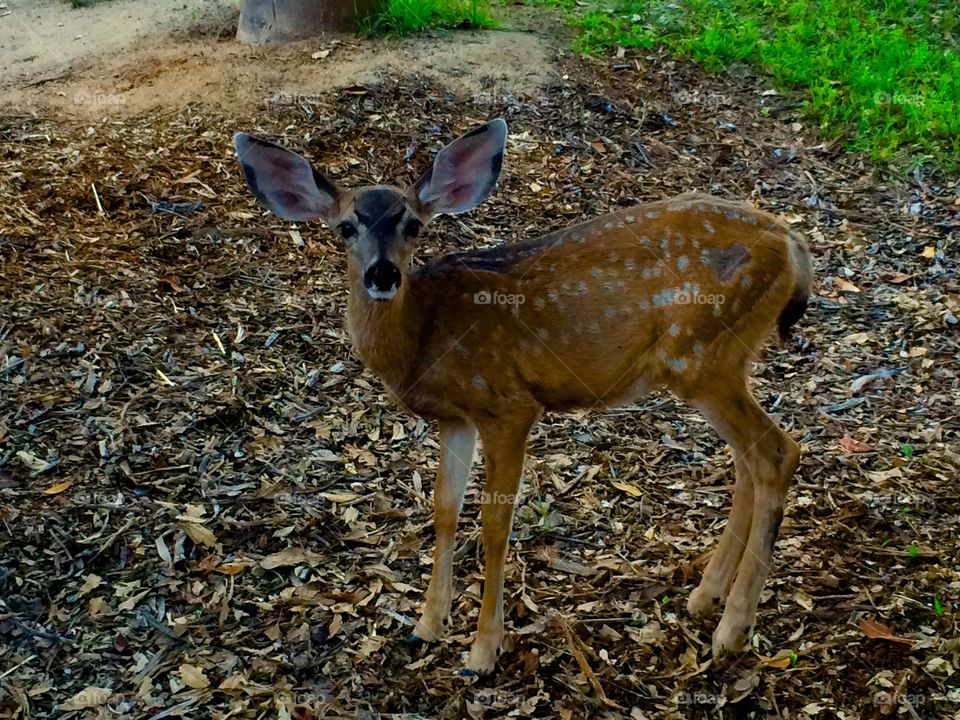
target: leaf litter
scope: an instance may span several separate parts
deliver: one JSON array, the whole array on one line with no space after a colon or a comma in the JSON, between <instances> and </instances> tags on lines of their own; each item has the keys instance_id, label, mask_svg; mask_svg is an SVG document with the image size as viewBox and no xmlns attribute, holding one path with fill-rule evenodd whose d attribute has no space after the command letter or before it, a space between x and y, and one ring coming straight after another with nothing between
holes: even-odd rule
<instances>
[{"instance_id":1,"label":"leaf litter","mask_svg":"<svg viewBox=\"0 0 960 720\"><path fill-rule=\"evenodd\" d=\"M322 94L305 103L231 112L194 105L82 127L55 118L10 114L0 118L0 393L0 718L82 717L487 718L808 717L947 716L959 709L957 616L960 582L957 414L957 184L930 173L898 176L805 131L792 98L766 92L759 78L716 78L656 51L631 51L613 61L561 58L557 79L534 96L467 96L413 75ZM448 639L421 650L404 645L428 580L432 540L430 496L439 448L427 422L403 414L352 355L343 322L346 296L344 254L332 234L309 222L296 229L257 208L238 170L229 139L236 128L260 132L304 151L345 185L415 179L441 143L492 115L510 123L506 172L494 198L465 217L439 219L427 233L421 255L520 240L624 205L696 189L743 199L785 216L811 239L819 293L791 344L764 350L754 375L757 396L803 445L804 454L759 610L752 652L728 664L709 659L711 624L693 624L683 605L722 529L733 480L730 454L690 406L654 395L632 411L548 416L533 432L507 572L508 645L493 676L470 682L458 676L480 599L479 483L468 490L457 552L456 594Z\"/></svg>"}]
</instances>

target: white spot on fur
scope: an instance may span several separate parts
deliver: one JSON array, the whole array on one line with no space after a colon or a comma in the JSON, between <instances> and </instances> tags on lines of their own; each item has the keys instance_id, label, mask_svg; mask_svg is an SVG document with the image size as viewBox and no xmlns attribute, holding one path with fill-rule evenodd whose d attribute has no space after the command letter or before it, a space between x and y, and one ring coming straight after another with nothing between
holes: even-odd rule
<instances>
[{"instance_id":1,"label":"white spot on fur","mask_svg":"<svg viewBox=\"0 0 960 720\"><path fill-rule=\"evenodd\" d=\"M670 334L675 337L679 335L680 331L679 324L673 323L669 329Z\"/></svg>"},{"instance_id":2,"label":"white spot on fur","mask_svg":"<svg viewBox=\"0 0 960 720\"><path fill-rule=\"evenodd\" d=\"M484 379L481 375L478 374L473 377L471 385L475 388L481 390L486 387L486 383Z\"/></svg>"},{"instance_id":3,"label":"white spot on fur","mask_svg":"<svg viewBox=\"0 0 960 720\"><path fill-rule=\"evenodd\" d=\"M654 211L650 210L651 211L646 211L645 216L648 219L655 219L659 218L660 214L658 211Z\"/></svg>"},{"instance_id":4,"label":"white spot on fur","mask_svg":"<svg viewBox=\"0 0 960 720\"><path fill-rule=\"evenodd\" d=\"M705 220L703 222L703 226L707 233L712 234L714 234L715 230L713 226L709 221Z\"/></svg>"},{"instance_id":5,"label":"white spot on fur","mask_svg":"<svg viewBox=\"0 0 960 720\"><path fill-rule=\"evenodd\" d=\"M549 336L549 331L545 328L542 327L538 329L538 337L542 340L547 340Z\"/></svg>"},{"instance_id":6,"label":"white spot on fur","mask_svg":"<svg viewBox=\"0 0 960 720\"><path fill-rule=\"evenodd\" d=\"M534 301L535 308L539 310L543 310L545 308L546 304L545 300L541 297L537 297Z\"/></svg>"},{"instance_id":7,"label":"white spot on fur","mask_svg":"<svg viewBox=\"0 0 960 720\"><path fill-rule=\"evenodd\" d=\"M741 280L742 287L747 288L752 284L752 277L748 274L744 274Z\"/></svg>"},{"instance_id":8,"label":"white spot on fur","mask_svg":"<svg viewBox=\"0 0 960 720\"><path fill-rule=\"evenodd\" d=\"M616 313L615 309L612 307L607 306L604 310L604 314L607 318L611 318L615 317Z\"/></svg>"},{"instance_id":9,"label":"white spot on fur","mask_svg":"<svg viewBox=\"0 0 960 720\"><path fill-rule=\"evenodd\" d=\"M577 293L582 295L586 294L588 290L588 284L584 281L579 281L576 287Z\"/></svg>"},{"instance_id":10,"label":"white spot on fur","mask_svg":"<svg viewBox=\"0 0 960 720\"><path fill-rule=\"evenodd\" d=\"M602 276L603 274L603 270L597 267L595 267L591 269L591 275L598 278Z\"/></svg>"},{"instance_id":11,"label":"white spot on fur","mask_svg":"<svg viewBox=\"0 0 960 720\"><path fill-rule=\"evenodd\" d=\"M688 264L688 259L686 255L683 255L677 258L677 265L678 269L682 271L687 268Z\"/></svg>"},{"instance_id":12,"label":"white spot on fur","mask_svg":"<svg viewBox=\"0 0 960 720\"><path fill-rule=\"evenodd\" d=\"M626 215L624 220L628 223L632 223L636 220L635 219L633 215Z\"/></svg>"},{"instance_id":13,"label":"white spot on fur","mask_svg":"<svg viewBox=\"0 0 960 720\"><path fill-rule=\"evenodd\" d=\"M628 258L623 263L625 268L629 270L633 270L635 267L635 262L632 258Z\"/></svg>"}]
</instances>

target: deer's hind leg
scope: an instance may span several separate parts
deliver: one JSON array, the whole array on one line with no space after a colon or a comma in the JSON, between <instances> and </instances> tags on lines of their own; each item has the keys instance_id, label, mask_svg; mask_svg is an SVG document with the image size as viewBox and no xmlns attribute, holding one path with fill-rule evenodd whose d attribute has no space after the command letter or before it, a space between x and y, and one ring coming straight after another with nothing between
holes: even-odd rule
<instances>
[{"instance_id":1,"label":"deer's hind leg","mask_svg":"<svg viewBox=\"0 0 960 720\"><path fill-rule=\"evenodd\" d=\"M729 587L723 614L713 638L713 655L718 656L739 650L752 630L762 588L770 568L773 548L783 516L786 494L799 462L799 447L762 409L748 390L745 381L715 383L710 394L695 401L709 422L730 445L736 462L737 479L730 519L701 584L691 597L692 610L699 610L719 592L722 599L724 589Z\"/></svg>"},{"instance_id":2,"label":"deer's hind leg","mask_svg":"<svg viewBox=\"0 0 960 720\"><path fill-rule=\"evenodd\" d=\"M740 563L751 527L754 497L754 485L744 458L735 455L735 469L736 477L730 514L718 544L711 556L700 583L691 593L687 605L688 613L695 618L700 618L710 615L726 600Z\"/></svg>"}]
</instances>

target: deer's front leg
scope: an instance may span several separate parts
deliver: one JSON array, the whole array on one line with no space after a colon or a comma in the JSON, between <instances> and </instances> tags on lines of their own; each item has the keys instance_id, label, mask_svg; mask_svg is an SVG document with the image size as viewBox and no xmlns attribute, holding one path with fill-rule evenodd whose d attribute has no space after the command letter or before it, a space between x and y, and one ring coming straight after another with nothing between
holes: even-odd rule
<instances>
[{"instance_id":1,"label":"deer's front leg","mask_svg":"<svg viewBox=\"0 0 960 720\"><path fill-rule=\"evenodd\" d=\"M456 529L475 449L477 433L476 428L468 422L441 421L439 430L441 448L438 472L434 494L434 521L436 540L433 569L421 617L412 634L410 640L436 641L443 633L443 626L450 612L452 600L452 561L455 550Z\"/></svg>"},{"instance_id":2,"label":"deer's front leg","mask_svg":"<svg viewBox=\"0 0 960 720\"><path fill-rule=\"evenodd\" d=\"M493 668L499 654L504 630L503 591L505 560L515 504L522 471L526 438L532 422L512 427L481 427L481 435L483 442L486 473L482 510L482 533L485 561L485 582L476 635L466 665L466 670L487 675Z\"/></svg>"}]
</instances>

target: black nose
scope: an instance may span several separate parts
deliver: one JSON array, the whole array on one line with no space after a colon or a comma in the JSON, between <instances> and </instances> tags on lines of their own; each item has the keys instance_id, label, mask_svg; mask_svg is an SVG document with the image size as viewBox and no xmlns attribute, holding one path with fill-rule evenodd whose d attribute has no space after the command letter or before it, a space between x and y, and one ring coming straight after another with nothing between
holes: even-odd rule
<instances>
[{"instance_id":1,"label":"black nose","mask_svg":"<svg viewBox=\"0 0 960 720\"><path fill-rule=\"evenodd\" d=\"M401 275L399 270L391 261L380 259L367 269L364 276L364 283L367 288L386 292L400 287L401 282Z\"/></svg>"}]
</instances>

